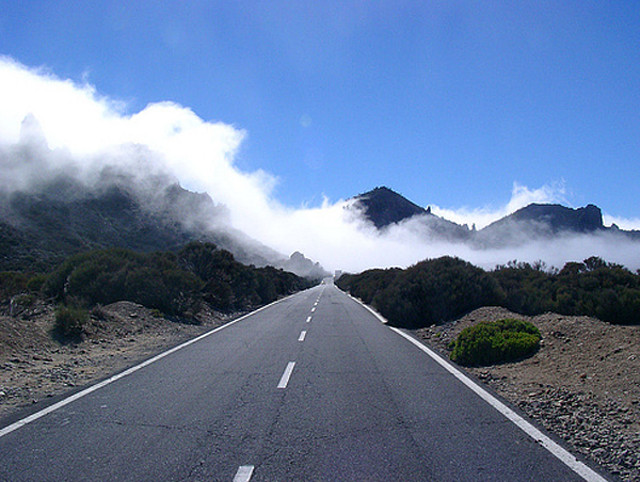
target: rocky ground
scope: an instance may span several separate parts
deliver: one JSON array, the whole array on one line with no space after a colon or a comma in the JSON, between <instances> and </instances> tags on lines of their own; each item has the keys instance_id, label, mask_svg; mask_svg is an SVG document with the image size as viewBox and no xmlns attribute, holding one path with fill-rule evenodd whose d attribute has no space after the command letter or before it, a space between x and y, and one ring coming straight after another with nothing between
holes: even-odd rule
<instances>
[{"instance_id":1,"label":"rocky ground","mask_svg":"<svg viewBox=\"0 0 640 482\"><path fill-rule=\"evenodd\" d=\"M188 324L171 321L160 316L156 312L130 302L118 302L93 311L83 339L70 342L57 340L54 334L54 307L39 300L26 308L1 306L0 313L0 419L20 408L63 393L77 386L82 386L109 376L180 343L212 329L229 319L205 309L199 315L199 324Z\"/></svg>"},{"instance_id":2,"label":"rocky ground","mask_svg":"<svg viewBox=\"0 0 640 482\"><path fill-rule=\"evenodd\" d=\"M627 481L640 481L640 326L615 326L590 317L564 316L549 313L533 317L522 316L497 307L486 307L474 311L460 319L443 325L417 330L416 335L448 358L449 352L447 346L464 328L480 321L493 321L506 318L524 319L536 325L542 334L541 347L535 355L521 362L466 369L547 429L562 438L579 453L605 467L612 473Z\"/></svg>"}]
</instances>

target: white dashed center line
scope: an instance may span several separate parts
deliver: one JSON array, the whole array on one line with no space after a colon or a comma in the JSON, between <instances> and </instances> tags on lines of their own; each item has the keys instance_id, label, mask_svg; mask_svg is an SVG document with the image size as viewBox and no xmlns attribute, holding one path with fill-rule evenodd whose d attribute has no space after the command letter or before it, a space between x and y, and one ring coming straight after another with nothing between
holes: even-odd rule
<instances>
[{"instance_id":1,"label":"white dashed center line","mask_svg":"<svg viewBox=\"0 0 640 482\"><path fill-rule=\"evenodd\" d=\"M309 316L308 317L306 320L307 323L310 323L312 318L313 317Z\"/></svg>"},{"instance_id":2,"label":"white dashed center line","mask_svg":"<svg viewBox=\"0 0 640 482\"><path fill-rule=\"evenodd\" d=\"M248 482L251 478L254 469L254 465L247 465L243 466L240 466L234 477L233 482Z\"/></svg>"},{"instance_id":3,"label":"white dashed center line","mask_svg":"<svg viewBox=\"0 0 640 482\"><path fill-rule=\"evenodd\" d=\"M295 365L295 362L289 362L281 378L277 387L277 388L281 388L283 389L287 387L290 378Z\"/></svg>"},{"instance_id":4,"label":"white dashed center line","mask_svg":"<svg viewBox=\"0 0 640 482\"><path fill-rule=\"evenodd\" d=\"M298 341L303 342L305 340L306 334L307 333L305 330L301 331Z\"/></svg>"},{"instance_id":5,"label":"white dashed center line","mask_svg":"<svg viewBox=\"0 0 640 482\"><path fill-rule=\"evenodd\" d=\"M312 313L315 312L316 308L315 306L313 307L312 307L311 311Z\"/></svg>"}]
</instances>

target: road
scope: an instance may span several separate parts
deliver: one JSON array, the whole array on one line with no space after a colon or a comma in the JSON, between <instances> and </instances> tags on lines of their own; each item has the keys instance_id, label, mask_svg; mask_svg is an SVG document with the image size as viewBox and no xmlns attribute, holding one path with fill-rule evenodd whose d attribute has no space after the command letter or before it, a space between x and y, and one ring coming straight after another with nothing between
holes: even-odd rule
<instances>
[{"instance_id":1,"label":"road","mask_svg":"<svg viewBox=\"0 0 640 482\"><path fill-rule=\"evenodd\" d=\"M413 344L384 325L365 308L329 283L297 294L268 307L118 379L16 429L10 428L0 432L0 480L177 480L263 481L284 480L451 481L584 480L576 473Z\"/></svg>"}]
</instances>

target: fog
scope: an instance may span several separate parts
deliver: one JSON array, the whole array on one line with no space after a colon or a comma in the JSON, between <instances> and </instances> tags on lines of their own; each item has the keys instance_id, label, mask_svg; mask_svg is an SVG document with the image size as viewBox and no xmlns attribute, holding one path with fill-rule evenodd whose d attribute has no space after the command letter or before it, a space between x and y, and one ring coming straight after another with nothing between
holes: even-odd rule
<instances>
[{"instance_id":1,"label":"fog","mask_svg":"<svg viewBox=\"0 0 640 482\"><path fill-rule=\"evenodd\" d=\"M226 206L224 222L285 255L297 250L328 268L357 271L373 267L406 266L426 258L453 254L488 269L511 260L528 261L544 260L548 265L560 267L567 261L580 260L594 255L638 269L640 265L638 245L608 234L561 237L556 242L534 241L518 247L499 249L476 249L466 244L427 241L412 220L380 232L364 221L350 201L325 199L321 205L313 207L293 207L284 205L273 196L278 182L277 174L260 171L244 172L235 163L237 153L248 133L237 127L218 121L203 120L190 109L172 102L153 103L136 113L130 113L126 104L103 96L90 84L61 79L44 69L31 69L5 57L0 60L0 180L5 190L30 190L61 174L71 175L88 186L95 186L106 167L133 176L134 182L148 192L151 203L155 184L175 180L189 190L208 193L215 202ZM563 183L533 188L514 182L510 201L504 206L449 208L432 205L432 212L452 221L480 228L532 202L568 204ZM639 229L640 220L620 219L607 214L604 219L626 229ZM209 219L220 228L220 217Z\"/></svg>"}]
</instances>

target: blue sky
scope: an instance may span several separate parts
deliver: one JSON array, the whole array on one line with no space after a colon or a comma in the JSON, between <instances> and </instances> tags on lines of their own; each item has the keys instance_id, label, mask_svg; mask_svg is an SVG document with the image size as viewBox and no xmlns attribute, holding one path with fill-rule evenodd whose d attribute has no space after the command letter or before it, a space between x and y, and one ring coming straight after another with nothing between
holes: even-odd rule
<instances>
[{"instance_id":1,"label":"blue sky","mask_svg":"<svg viewBox=\"0 0 640 482\"><path fill-rule=\"evenodd\" d=\"M433 204L452 209L504 205L511 199L514 182L536 189L546 185L563 185L567 202L577 207L593 201L615 217L640 218L637 195L640 173L640 7L635 1L471 2L343 1L337 2L155 1L130 2L2 1L0 11L0 53L30 67L46 66L56 77L93 84L100 95L125 102L127 112L136 113L150 103L169 100L189 108L205 121L220 121L247 132L234 162L243 171L263 170L279 178L273 196L287 206L319 205L324 194L334 201L386 184L421 205Z\"/></svg>"}]
</instances>

